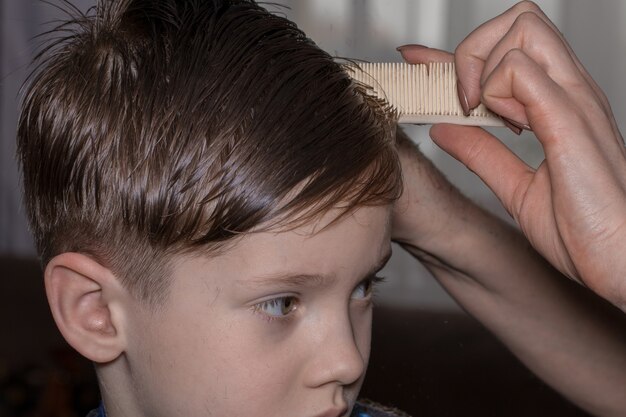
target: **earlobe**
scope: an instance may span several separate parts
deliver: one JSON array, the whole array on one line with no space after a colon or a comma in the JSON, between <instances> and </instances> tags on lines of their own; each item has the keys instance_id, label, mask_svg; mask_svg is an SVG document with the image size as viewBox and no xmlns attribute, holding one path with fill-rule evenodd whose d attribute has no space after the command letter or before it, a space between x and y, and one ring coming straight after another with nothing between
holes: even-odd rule
<instances>
[{"instance_id":1,"label":"earlobe","mask_svg":"<svg viewBox=\"0 0 626 417\"><path fill-rule=\"evenodd\" d=\"M44 277L47 296L54 319L62 334L69 344L85 357L97 363L105 363L116 359L125 349L124 314L124 304L127 292L111 271L86 255L77 253L63 253L52 259L46 267Z\"/></svg>"}]
</instances>

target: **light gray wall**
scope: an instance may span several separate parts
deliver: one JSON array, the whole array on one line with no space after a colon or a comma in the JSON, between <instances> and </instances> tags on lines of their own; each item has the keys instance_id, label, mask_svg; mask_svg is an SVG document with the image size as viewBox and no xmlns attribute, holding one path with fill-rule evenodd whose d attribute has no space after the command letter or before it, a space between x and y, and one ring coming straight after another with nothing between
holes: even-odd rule
<instances>
[{"instance_id":1,"label":"light gray wall","mask_svg":"<svg viewBox=\"0 0 626 417\"><path fill-rule=\"evenodd\" d=\"M407 43L419 43L450 50L480 23L500 13L516 2L508 0L288 0L281 2L291 8L281 10L322 47L334 55L378 61L401 61L395 46ZM53 8L35 0L0 0L0 94L0 253L32 255L33 249L20 208L16 166L13 159L17 91L27 72L26 66L31 57L34 44L28 40L42 29L42 23L59 16ZM608 95L622 131L626 128L626 85L621 78L626 72L626 26L622 23L626 12L626 2L619 0L542 0L538 3L561 29L584 64ZM455 308L454 304L413 259L396 248L391 264L382 272L390 278L380 294L383 303L408 304L439 309ZM480 181L432 144L424 127L409 127L408 131L424 151L446 174L452 181L477 202L506 218L498 202ZM504 141L534 167L542 160L542 151L529 133L516 137L504 130L494 130ZM87 0L73 2L83 10L95 2Z\"/></svg>"}]
</instances>

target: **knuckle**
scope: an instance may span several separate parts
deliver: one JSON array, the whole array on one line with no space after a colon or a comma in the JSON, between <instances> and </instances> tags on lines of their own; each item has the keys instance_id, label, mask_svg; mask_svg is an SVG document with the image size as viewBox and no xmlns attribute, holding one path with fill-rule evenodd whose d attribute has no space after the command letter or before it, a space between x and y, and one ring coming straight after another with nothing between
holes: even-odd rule
<instances>
[{"instance_id":1,"label":"knuckle","mask_svg":"<svg viewBox=\"0 0 626 417\"><path fill-rule=\"evenodd\" d=\"M515 29L524 31L524 29L529 27L534 28L544 23L542 18L534 11L523 11L517 16L513 25Z\"/></svg>"},{"instance_id":2,"label":"knuckle","mask_svg":"<svg viewBox=\"0 0 626 417\"><path fill-rule=\"evenodd\" d=\"M527 0L523 0L525 1L521 1L514 6L514 9L520 13L527 12L541 12L541 9L535 2Z\"/></svg>"},{"instance_id":3,"label":"knuckle","mask_svg":"<svg viewBox=\"0 0 626 417\"><path fill-rule=\"evenodd\" d=\"M514 48L507 51L504 55L502 59L502 63L506 68L511 67L515 67L521 63L521 61L526 60L526 55L522 49L518 48Z\"/></svg>"},{"instance_id":4,"label":"knuckle","mask_svg":"<svg viewBox=\"0 0 626 417\"><path fill-rule=\"evenodd\" d=\"M452 54L456 57L463 57L467 55L468 55L468 51L469 45L467 45L467 42L463 41L456 47L454 53Z\"/></svg>"}]
</instances>

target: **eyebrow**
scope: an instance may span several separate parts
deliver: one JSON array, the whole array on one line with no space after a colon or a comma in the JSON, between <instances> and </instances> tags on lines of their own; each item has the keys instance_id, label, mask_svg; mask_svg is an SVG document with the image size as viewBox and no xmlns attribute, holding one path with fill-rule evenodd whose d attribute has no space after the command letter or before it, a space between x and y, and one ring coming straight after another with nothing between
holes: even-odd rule
<instances>
[{"instance_id":1,"label":"eyebrow","mask_svg":"<svg viewBox=\"0 0 626 417\"><path fill-rule=\"evenodd\" d=\"M238 281L239 284L250 286L260 287L279 284L291 287L320 287L328 285L335 279L331 276L317 274L303 274L285 273L285 274L262 276L250 280ZM363 277L371 277L385 267L392 255L392 251L390 249Z\"/></svg>"}]
</instances>

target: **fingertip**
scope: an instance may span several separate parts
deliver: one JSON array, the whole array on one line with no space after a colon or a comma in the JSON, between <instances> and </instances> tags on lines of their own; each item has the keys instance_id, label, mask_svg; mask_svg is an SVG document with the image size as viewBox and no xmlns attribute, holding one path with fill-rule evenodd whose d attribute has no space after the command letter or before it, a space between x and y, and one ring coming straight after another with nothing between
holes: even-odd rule
<instances>
[{"instance_id":1,"label":"fingertip","mask_svg":"<svg viewBox=\"0 0 626 417\"><path fill-rule=\"evenodd\" d=\"M429 134L432 140L438 147L447 152L449 152L449 142L458 136L455 132L455 126L450 124L433 124L430 129Z\"/></svg>"},{"instance_id":2,"label":"fingertip","mask_svg":"<svg viewBox=\"0 0 626 417\"><path fill-rule=\"evenodd\" d=\"M401 55L404 60L410 63L414 63L415 57L419 57L419 51L426 49L428 49L426 46L417 44L406 44L397 47L396 49Z\"/></svg>"},{"instance_id":3,"label":"fingertip","mask_svg":"<svg viewBox=\"0 0 626 417\"><path fill-rule=\"evenodd\" d=\"M440 137L445 130L451 125L447 124L444 124L438 123L440 124L433 124L430 129L429 132L430 137L434 140L435 140Z\"/></svg>"},{"instance_id":4,"label":"fingertip","mask_svg":"<svg viewBox=\"0 0 626 417\"><path fill-rule=\"evenodd\" d=\"M400 53L402 57L407 63L414 64L426 64L432 62L452 62L454 58L453 55L446 51L441 50L420 45L404 45L396 48Z\"/></svg>"},{"instance_id":5,"label":"fingertip","mask_svg":"<svg viewBox=\"0 0 626 417\"><path fill-rule=\"evenodd\" d=\"M417 50L427 48L427 46L418 44L406 44L396 47L396 50L400 52L407 50Z\"/></svg>"},{"instance_id":6,"label":"fingertip","mask_svg":"<svg viewBox=\"0 0 626 417\"><path fill-rule=\"evenodd\" d=\"M442 124L434 124L430 130L429 134L434 143L445 152L457 159L462 160L464 154L467 150L467 145L474 139L481 138L486 133L481 127L450 124Z\"/></svg>"},{"instance_id":7,"label":"fingertip","mask_svg":"<svg viewBox=\"0 0 626 417\"><path fill-rule=\"evenodd\" d=\"M481 104L481 76L484 65L482 61L474 57L459 55L455 55L455 66L457 78L458 95L466 115Z\"/></svg>"},{"instance_id":8,"label":"fingertip","mask_svg":"<svg viewBox=\"0 0 626 417\"><path fill-rule=\"evenodd\" d=\"M445 123L439 123L437 124L433 124L430 129L429 133L430 137L434 140L436 140L442 137L445 137L445 133L451 128L453 128L454 125L449 124Z\"/></svg>"},{"instance_id":9,"label":"fingertip","mask_svg":"<svg viewBox=\"0 0 626 417\"><path fill-rule=\"evenodd\" d=\"M480 129L475 127L454 124L444 123L439 123L431 126L430 131L430 135L433 140L444 140L449 137L468 133L468 130L475 129Z\"/></svg>"}]
</instances>

